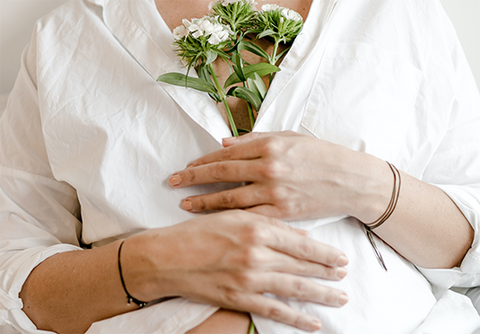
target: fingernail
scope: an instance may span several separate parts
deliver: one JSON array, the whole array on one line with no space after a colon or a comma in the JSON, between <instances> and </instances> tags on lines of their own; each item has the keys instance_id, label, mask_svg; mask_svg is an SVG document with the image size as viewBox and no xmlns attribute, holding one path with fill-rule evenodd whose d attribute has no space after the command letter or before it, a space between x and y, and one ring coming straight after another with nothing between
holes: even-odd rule
<instances>
[{"instance_id":1,"label":"fingernail","mask_svg":"<svg viewBox=\"0 0 480 334\"><path fill-rule=\"evenodd\" d=\"M342 267L340 267L336 269L336 276L341 279L342 279L346 276L348 272L346 268Z\"/></svg>"},{"instance_id":2,"label":"fingernail","mask_svg":"<svg viewBox=\"0 0 480 334\"><path fill-rule=\"evenodd\" d=\"M341 255L338 259L337 261L337 265L340 266L345 266L349 263L348 259L345 255Z\"/></svg>"},{"instance_id":3,"label":"fingernail","mask_svg":"<svg viewBox=\"0 0 480 334\"><path fill-rule=\"evenodd\" d=\"M236 140L236 137L230 137L226 138L223 138L222 141L223 144L227 144L231 143Z\"/></svg>"},{"instance_id":4,"label":"fingernail","mask_svg":"<svg viewBox=\"0 0 480 334\"><path fill-rule=\"evenodd\" d=\"M339 298L339 301L338 301L341 306L345 305L348 301L349 299L347 294L343 293L342 293Z\"/></svg>"},{"instance_id":5,"label":"fingernail","mask_svg":"<svg viewBox=\"0 0 480 334\"><path fill-rule=\"evenodd\" d=\"M191 200L187 199L185 199L182 204L182 209L186 210L187 211L191 211L193 207Z\"/></svg>"},{"instance_id":6,"label":"fingernail","mask_svg":"<svg viewBox=\"0 0 480 334\"><path fill-rule=\"evenodd\" d=\"M310 329L313 331L320 330L322 326L320 321L316 319L312 319L310 322Z\"/></svg>"},{"instance_id":7,"label":"fingernail","mask_svg":"<svg viewBox=\"0 0 480 334\"><path fill-rule=\"evenodd\" d=\"M172 187L178 186L182 181L181 177L177 174L176 174L171 177L170 176L169 182Z\"/></svg>"}]
</instances>

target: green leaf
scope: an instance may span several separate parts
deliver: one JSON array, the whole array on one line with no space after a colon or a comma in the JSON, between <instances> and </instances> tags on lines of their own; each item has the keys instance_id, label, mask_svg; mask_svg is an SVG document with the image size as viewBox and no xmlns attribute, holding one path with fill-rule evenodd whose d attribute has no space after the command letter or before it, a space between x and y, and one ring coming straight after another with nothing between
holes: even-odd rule
<instances>
[{"instance_id":1,"label":"green leaf","mask_svg":"<svg viewBox=\"0 0 480 334\"><path fill-rule=\"evenodd\" d=\"M210 76L210 73L205 63L203 63L197 68L198 75L200 78L212 84L213 86L213 82Z\"/></svg>"},{"instance_id":2,"label":"green leaf","mask_svg":"<svg viewBox=\"0 0 480 334\"><path fill-rule=\"evenodd\" d=\"M269 55L260 47L251 42L247 41L242 41L238 46L238 50L245 50L255 54L266 59L269 59Z\"/></svg>"},{"instance_id":3,"label":"green leaf","mask_svg":"<svg viewBox=\"0 0 480 334\"><path fill-rule=\"evenodd\" d=\"M176 86L185 87L191 88L196 90L213 94L217 94L217 91L214 85L208 82L201 78L190 77L180 73L168 73L160 76L157 80L163 82L171 84Z\"/></svg>"},{"instance_id":4,"label":"green leaf","mask_svg":"<svg viewBox=\"0 0 480 334\"><path fill-rule=\"evenodd\" d=\"M231 58L233 63L234 63L233 66L234 71L241 82L245 82L246 80L243 69L243 63L241 55L237 52L235 50L232 54Z\"/></svg>"},{"instance_id":5,"label":"green leaf","mask_svg":"<svg viewBox=\"0 0 480 334\"><path fill-rule=\"evenodd\" d=\"M218 57L218 53L214 51L210 50L207 50L205 54L206 54L206 65L213 63L217 58Z\"/></svg>"},{"instance_id":6,"label":"green leaf","mask_svg":"<svg viewBox=\"0 0 480 334\"><path fill-rule=\"evenodd\" d=\"M275 35L276 33L275 31L271 29L268 29L260 33L257 37L259 39L266 37Z\"/></svg>"},{"instance_id":7,"label":"green leaf","mask_svg":"<svg viewBox=\"0 0 480 334\"><path fill-rule=\"evenodd\" d=\"M260 97L262 102L264 100L267 93L267 90L265 85L261 77L256 73L254 73L254 77L250 78L247 79L247 83L249 88L253 91Z\"/></svg>"},{"instance_id":8,"label":"green leaf","mask_svg":"<svg viewBox=\"0 0 480 334\"><path fill-rule=\"evenodd\" d=\"M276 66L266 63L258 63L251 65L245 66L243 69L244 74L247 79L254 77L254 74L256 73L261 77L281 70ZM232 73L227 79L225 83L224 88L226 88L234 84L242 82L236 73Z\"/></svg>"},{"instance_id":9,"label":"green leaf","mask_svg":"<svg viewBox=\"0 0 480 334\"><path fill-rule=\"evenodd\" d=\"M233 96L241 99L246 101L251 104L254 108L257 112L260 108L262 102L260 96L259 96L254 92L248 88L244 87L234 87L228 91L227 95Z\"/></svg>"}]
</instances>

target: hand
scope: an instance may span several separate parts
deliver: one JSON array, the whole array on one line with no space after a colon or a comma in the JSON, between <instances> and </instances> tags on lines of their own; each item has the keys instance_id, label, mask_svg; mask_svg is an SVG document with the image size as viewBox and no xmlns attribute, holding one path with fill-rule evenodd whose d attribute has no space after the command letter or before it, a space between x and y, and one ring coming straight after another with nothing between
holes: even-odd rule
<instances>
[{"instance_id":1,"label":"hand","mask_svg":"<svg viewBox=\"0 0 480 334\"><path fill-rule=\"evenodd\" d=\"M177 189L195 185L222 182L249 182L246 186L211 194L187 197L181 207L189 212L202 212L238 208L272 217L288 220L313 219L340 215L363 216L367 221L377 216L377 211L361 212L369 207L360 201L363 197L363 192L372 191L365 185L374 186L374 190L381 189L386 198L374 198L373 203L379 203L380 210L387 206L391 187L387 164L380 162L388 181L378 182L380 173L374 173L369 167L368 155L356 152L341 146L309 136L288 131L273 133L251 133L238 138L229 138L224 141L224 148L193 161L185 170L175 173L170 179L170 184Z\"/></svg>"},{"instance_id":2,"label":"hand","mask_svg":"<svg viewBox=\"0 0 480 334\"><path fill-rule=\"evenodd\" d=\"M262 293L270 293L280 296L290 297L340 308L349 299L342 291L318 284L303 276L309 276L338 281L348 273L344 267L349 262L342 252L332 247L315 241L278 220L259 215L238 210L209 215L205 215L171 227L149 230L125 240L122 252L122 267L125 267L124 278L128 290L135 298L148 301L167 296L182 296L190 300L207 303L229 309L245 312L252 312L306 330L319 330L320 323L318 319L296 310L277 300L266 297Z\"/></svg>"}]
</instances>

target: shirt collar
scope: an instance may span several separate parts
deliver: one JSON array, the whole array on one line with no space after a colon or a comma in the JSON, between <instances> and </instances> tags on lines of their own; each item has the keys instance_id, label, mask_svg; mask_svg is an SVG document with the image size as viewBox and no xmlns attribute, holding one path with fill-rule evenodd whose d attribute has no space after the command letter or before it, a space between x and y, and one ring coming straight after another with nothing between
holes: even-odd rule
<instances>
[{"instance_id":1,"label":"shirt collar","mask_svg":"<svg viewBox=\"0 0 480 334\"><path fill-rule=\"evenodd\" d=\"M185 69L171 47L173 40L172 34L158 12L153 0L87 0L103 8L104 23L125 49L151 77L154 81L162 74L173 72L187 73ZM214 103L207 94L184 88L162 83L154 83L165 90L192 119L207 131L221 144L222 138L231 136L229 128ZM188 75L194 75L193 71Z\"/></svg>"}]
</instances>

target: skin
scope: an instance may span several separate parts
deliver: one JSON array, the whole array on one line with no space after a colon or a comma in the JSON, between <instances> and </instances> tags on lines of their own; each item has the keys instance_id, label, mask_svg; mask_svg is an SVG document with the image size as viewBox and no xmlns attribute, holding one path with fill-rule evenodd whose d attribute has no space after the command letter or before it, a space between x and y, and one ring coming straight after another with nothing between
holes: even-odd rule
<instances>
[{"instance_id":1,"label":"skin","mask_svg":"<svg viewBox=\"0 0 480 334\"><path fill-rule=\"evenodd\" d=\"M189 333L245 332L250 319L242 312L253 312L310 331L321 328L320 320L294 310L283 304L264 297L261 293L268 292L337 307L347 303L348 297L340 291L311 283L304 275L340 281L345 275L348 261L341 251L309 239L304 232L293 230L279 220L267 217L278 217L286 220L319 217L342 213L354 216L365 222L372 222L382 214L390 199L393 180L388 166L379 159L316 139L287 132L274 134L252 134L236 140L226 140L224 149L197 160L187 169L174 174L170 181L175 188L225 181L249 181L250 185L229 192L188 198L183 208L195 212L238 208L243 209L202 216L171 227L150 230L126 239L122 251L122 265L125 282L130 293L138 299L148 301L167 296L179 296L220 306L222 309ZM91 250L69 252L55 255L41 263L29 276L20 294L25 312L39 328L60 333L83 333L93 322L137 309L134 304L127 305L116 264L119 240L108 245ZM473 230L450 199L439 189L402 174L402 193L394 215L376 233L412 262L428 267L451 267L460 263L473 238ZM156 0L157 7L171 29L180 24L182 18L203 16L209 1L185 0L182 7L165 0ZM269 1L294 9L306 16L311 1ZM241 113L242 107L233 105L233 113ZM251 196L255 201L244 203L245 194ZM263 179L256 178L252 171L259 172ZM289 180L288 173L299 178ZM220 73L222 64L215 64ZM301 165L291 164L295 161L302 161ZM318 202L325 204L318 209ZM357 166L353 172L349 166Z\"/></svg>"},{"instance_id":2,"label":"skin","mask_svg":"<svg viewBox=\"0 0 480 334\"><path fill-rule=\"evenodd\" d=\"M238 210L199 216L199 217L170 227L152 229L128 238L124 242L121 259L124 280L130 294L139 300L150 301L167 296L182 296L191 300L217 305L226 309L259 314L309 331L320 329L319 319L292 309L281 302L262 296L266 292L336 307L344 305L349 298L341 291L316 284L304 276L313 276L337 281L345 277L348 260L341 251L308 238L305 232L294 230L280 220ZM24 285L20 295L24 304L23 309L38 328L63 333L84 333L93 322L137 309L135 304L127 304L121 283L117 265L117 256L120 240L108 245L90 250L61 253L50 257L34 269ZM208 326L214 326L217 320L222 323L233 315L222 311ZM244 322L249 320L242 316Z\"/></svg>"},{"instance_id":3,"label":"skin","mask_svg":"<svg viewBox=\"0 0 480 334\"><path fill-rule=\"evenodd\" d=\"M188 197L183 203L183 209L193 212L204 212L212 210L239 209L287 220L312 219L340 215L350 215L369 225L383 214L391 198L393 183L393 175L387 164L381 159L312 137L287 131L275 133L253 133L237 138L224 139L225 148L195 160L184 170L174 174L170 179L171 185L176 188L219 182L249 182L247 186L212 194ZM473 229L451 199L438 188L401 172L402 182L400 196L396 209L386 223L375 229L375 233L406 258L418 266L429 268L451 268L460 265L473 240Z\"/></svg>"}]
</instances>

